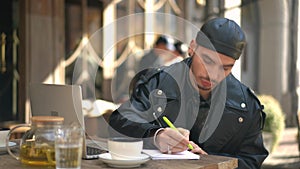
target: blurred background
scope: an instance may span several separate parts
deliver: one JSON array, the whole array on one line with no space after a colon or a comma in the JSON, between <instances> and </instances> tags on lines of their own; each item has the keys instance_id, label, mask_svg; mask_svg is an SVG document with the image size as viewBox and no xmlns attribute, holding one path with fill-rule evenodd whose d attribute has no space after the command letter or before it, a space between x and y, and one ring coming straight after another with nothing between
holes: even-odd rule
<instances>
[{"instance_id":1,"label":"blurred background","mask_svg":"<svg viewBox=\"0 0 300 169\"><path fill-rule=\"evenodd\" d=\"M214 17L226 17L236 21L245 30L247 41L247 47L241 58L234 67L233 74L252 89L257 95L269 95L277 100L284 116L284 126L288 128L296 128L298 133L299 123L298 113L299 109L299 52L299 0L294 0L0 0L0 7L0 107L0 127L12 123L23 123L29 121L30 116L29 85L33 83L76 84L82 84L84 100L93 97L106 103L119 104L128 98L126 91L131 78L138 72L137 66L144 54L154 47L159 34L147 34L139 32L151 32L158 29L171 35L177 35L171 40L173 45L178 39L186 46L190 41L192 32L186 28L185 23L189 23L199 28L207 20ZM132 14L148 14L138 19L128 19L129 24L119 26L113 22ZM91 62L90 55L85 55L86 50L99 57L97 62ZM178 18L184 19L183 25L176 22ZM116 36L123 33L130 36L122 38ZM161 17L152 13L168 14ZM86 47L90 42L92 49ZM182 57L187 57L183 50ZM109 47L109 55L105 52Z\"/></svg>"}]
</instances>

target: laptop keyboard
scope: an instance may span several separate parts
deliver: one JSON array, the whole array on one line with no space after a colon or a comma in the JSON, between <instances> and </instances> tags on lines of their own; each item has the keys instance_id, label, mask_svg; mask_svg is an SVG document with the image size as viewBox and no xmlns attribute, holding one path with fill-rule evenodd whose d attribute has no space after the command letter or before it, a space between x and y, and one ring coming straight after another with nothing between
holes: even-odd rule
<instances>
[{"instance_id":1,"label":"laptop keyboard","mask_svg":"<svg viewBox=\"0 0 300 169\"><path fill-rule=\"evenodd\" d=\"M107 151L98 148L87 146L86 152L87 150L87 155L98 155L106 152Z\"/></svg>"}]
</instances>

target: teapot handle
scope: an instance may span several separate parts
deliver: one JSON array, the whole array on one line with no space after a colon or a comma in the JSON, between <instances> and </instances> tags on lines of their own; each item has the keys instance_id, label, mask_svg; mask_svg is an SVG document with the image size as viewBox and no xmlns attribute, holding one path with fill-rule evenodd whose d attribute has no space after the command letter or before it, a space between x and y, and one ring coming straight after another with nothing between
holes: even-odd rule
<instances>
[{"instance_id":1,"label":"teapot handle","mask_svg":"<svg viewBox=\"0 0 300 169\"><path fill-rule=\"evenodd\" d=\"M10 137L14 130L15 130L22 127L29 127L32 125L28 124L21 124L19 125L18 125L14 127L11 129L10 130L6 137L6 147L9 154L13 157L18 160L20 160L20 157L15 155L11 150L9 145L10 139ZM22 138L19 146L21 147L22 143Z\"/></svg>"}]
</instances>

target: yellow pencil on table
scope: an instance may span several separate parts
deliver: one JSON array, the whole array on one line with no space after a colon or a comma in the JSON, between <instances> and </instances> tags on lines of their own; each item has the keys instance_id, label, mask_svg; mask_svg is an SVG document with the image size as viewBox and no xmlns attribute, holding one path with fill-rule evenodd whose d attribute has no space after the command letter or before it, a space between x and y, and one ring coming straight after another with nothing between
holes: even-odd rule
<instances>
[{"instance_id":1,"label":"yellow pencil on table","mask_svg":"<svg viewBox=\"0 0 300 169\"><path fill-rule=\"evenodd\" d=\"M163 119L169 127L179 132L178 130L166 116L163 116ZM188 146L192 151L193 149L193 147L189 142Z\"/></svg>"}]
</instances>

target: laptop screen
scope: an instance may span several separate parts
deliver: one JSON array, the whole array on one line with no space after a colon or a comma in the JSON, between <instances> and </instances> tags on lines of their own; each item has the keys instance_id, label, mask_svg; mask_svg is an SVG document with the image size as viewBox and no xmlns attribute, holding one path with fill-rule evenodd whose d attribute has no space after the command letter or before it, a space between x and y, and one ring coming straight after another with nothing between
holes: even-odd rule
<instances>
[{"instance_id":1,"label":"laptop screen","mask_svg":"<svg viewBox=\"0 0 300 169\"><path fill-rule=\"evenodd\" d=\"M30 84L30 92L31 110L32 116L59 116L64 117L64 124L70 124L74 122L79 123L84 130L86 129L84 122L84 118L82 106L82 93L80 85L68 85L46 84ZM83 146L84 144L83 153L83 158L88 159L98 158L100 154L106 151L106 140L97 141L93 140L86 139L85 135Z\"/></svg>"},{"instance_id":2,"label":"laptop screen","mask_svg":"<svg viewBox=\"0 0 300 169\"><path fill-rule=\"evenodd\" d=\"M59 116L64 117L64 123L67 124L74 122L79 123L85 130L84 123L84 118L82 110L82 96L81 87L78 85L68 85L46 84L30 84L30 98L31 110L32 116Z\"/></svg>"}]
</instances>

